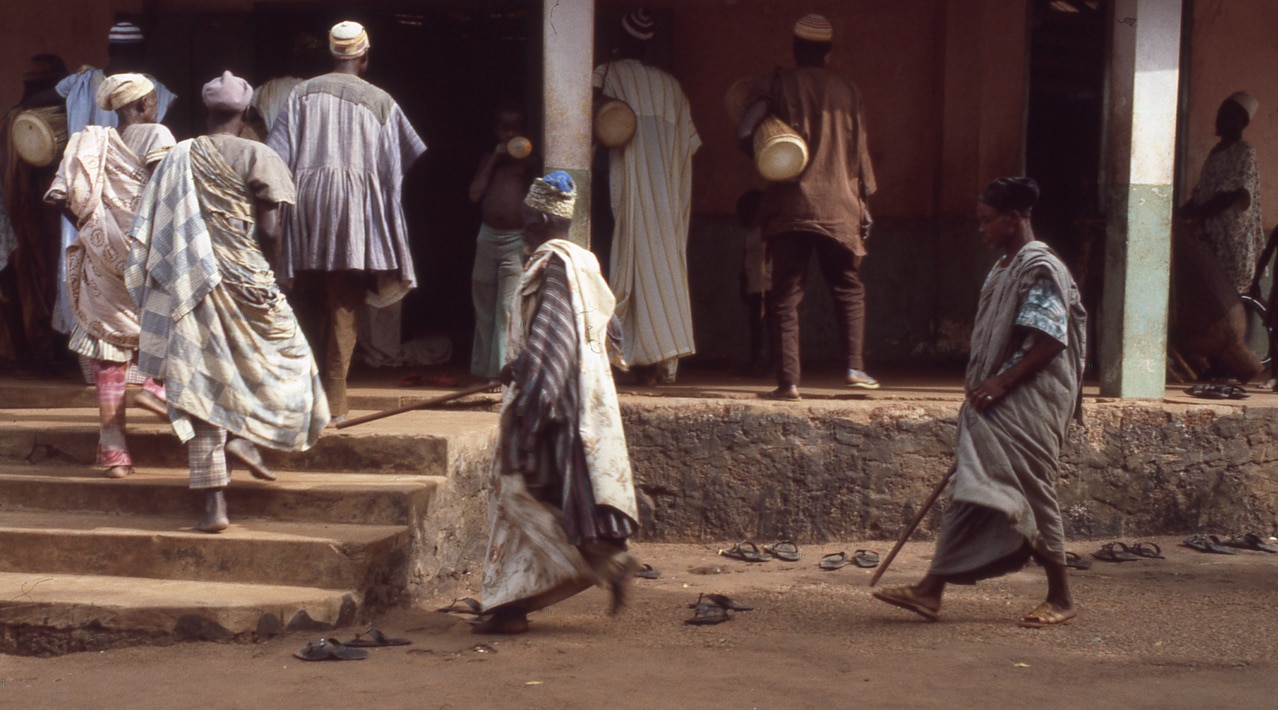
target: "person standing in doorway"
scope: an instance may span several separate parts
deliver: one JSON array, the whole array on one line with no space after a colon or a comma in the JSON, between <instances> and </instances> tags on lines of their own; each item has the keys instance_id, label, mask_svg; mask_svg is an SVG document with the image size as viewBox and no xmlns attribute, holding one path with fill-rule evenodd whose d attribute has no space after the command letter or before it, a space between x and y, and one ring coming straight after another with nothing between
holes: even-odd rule
<instances>
[{"instance_id":1,"label":"person standing in doorway","mask_svg":"<svg viewBox=\"0 0 1278 710\"><path fill-rule=\"evenodd\" d=\"M692 157L702 144L691 118L689 102L674 76L646 63L656 26L650 12L640 9L627 14L622 22L623 36L618 58L595 69L594 84L603 97L622 100L633 109L637 124L634 136L624 147L611 149L609 174L611 202L615 223L608 279L617 299L617 314L624 330L623 355L643 384L673 384L679 359L696 353L688 285L687 244L691 205Z\"/></svg>"},{"instance_id":2,"label":"person standing in doorway","mask_svg":"<svg viewBox=\"0 0 1278 710\"><path fill-rule=\"evenodd\" d=\"M752 135L770 112L796 131L808 145L809 163L796 181L772 183L766 191L761 212L764 216L762 232L772 263L771 316L778 385L770 398L798 400L801 375L798 307L803 297L808 266L814 253L834 300L844 352L846 385L856 388L877 390L879 383L865 372L863 357L866 299L860 272L871 222L865 199L876 191L860 93L853 84L824 67L833 45L833 27L823 15L806 15L794 25L793 50L797 68L778 71L753 93L764 97L749 105L738 124L738 138L747 153L752 153Z\"/></svg>"},{"instance_id":3,"label":"person standing in doorway","mask_svg":"<svg viewBox=\"0 0 1278 710\"><path fill-rule=\"evenodd\" d=\"M402 180L427 148L391 96L362 78L369 68L370 40L363 25L345 20L330 29L329 46L334 62L333 71L297 84L272 126L266 143L282 157L292 172L297 190L297 204L286 211L279 274L282 283L292 285L294 303L320 360L324 386L335 423L344 420L349 410L346 383L358 335L357 315L365 302L382 308L398 302L417 285L402 206Z\"/></svg>"},{"instance_id":4,"label":"person standing in doorway","mask_svg":"<svg viewBox=\"0 0 1278 710\"><path fill-rule=\"evenodd\" d=\"M470 186L469 198L481 206L481 225L476 241L476 253L472 276L472 294L475 313L475 328L471 365L472 374L492 380L497 378L505 361L505 345L512 304L523 268L524 244L522 236L522 205L536 172L531 153L516 155L510 151L510 143L523 135L525 120L524 109L511 105L497 109L495 135L497 144L482 160Z\"/></svg>"}]
</instances>

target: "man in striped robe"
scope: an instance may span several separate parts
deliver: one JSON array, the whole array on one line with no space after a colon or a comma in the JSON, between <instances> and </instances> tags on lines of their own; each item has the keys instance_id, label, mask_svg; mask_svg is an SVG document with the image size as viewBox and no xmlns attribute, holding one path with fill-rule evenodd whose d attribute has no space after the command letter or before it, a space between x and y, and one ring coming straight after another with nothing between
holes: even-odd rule
<instances>
[{"instance_id":1,"label":"man in striped robe","mask_svg":"<svg viewBox=\"0 0 1278 710\"><path fill-rule=\"evenodd\" d=\"M611 250L609 282L617 298L617 314L623 329L623 355L644 384L670 384L675 381L678 359L696 354L688 284L687 245L691 205L692 156L702 144L691 118L690 104L675 77L642 61L654 33L654 20L646 10L635 10L623 20L622 58L596 68L593 83L604 97L624 100L636 114L636 132L628 144L611 152L609 181L615 228Z\"/></svg>"},{"instance_id":2,"label":"man in striped robe","mask_svg":"<svg viewBox=\"0 0 1278 710\"><path fill-rule=\"evenodd\" d=\"M637 508L630 465L611 372L608 340L615 302L592 253L566 240L577 193L570 177L559 170L535 181L524 204L524 240L532 252L519 285L508 336L507 363L501 375L505 386L497 454L487 481L491 535L485 562L482 593L484 614L473 630L477 633L522 633L528 629L527 614L599 585L612 591L614 614L624 604L625 592L637 562L627 551L627 540L637 529Z\"/></svg>"}]
</instances>

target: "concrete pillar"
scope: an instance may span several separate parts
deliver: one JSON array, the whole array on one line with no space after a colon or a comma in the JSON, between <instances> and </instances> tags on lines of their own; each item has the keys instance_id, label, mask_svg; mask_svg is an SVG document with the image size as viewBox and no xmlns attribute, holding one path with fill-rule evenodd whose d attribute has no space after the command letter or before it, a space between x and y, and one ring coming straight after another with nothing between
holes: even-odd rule
<instances>
[{"instance_id":1,"label":"concrete pillar","mask_svg":"<svg viewBox=\"0 0 1278 710\"><path fill-rule=\"evenodd\" d=\"M543 152L546 171L563 170L569 173L577 185L578 193L571 239L582 246L589 247L591 203L590 176L592 133L592 85L595 7L595 0L545 0L543 11L543 35L544 141Z\"/></svg>"},{"instance_id":2,"label":"concrete pillar","mask_svg":"<svg viewBox=\"0 0 1278 710\"><path fill-rule=\"evenodd\" d=\"M1182 7L1182 0L1116 0L1113 4L1106 165L1108 189L1105 291L1100 316L1101 393L1127 398L1161 398L1165 391L1171 229Z\"/></svg>"}]
</instances>

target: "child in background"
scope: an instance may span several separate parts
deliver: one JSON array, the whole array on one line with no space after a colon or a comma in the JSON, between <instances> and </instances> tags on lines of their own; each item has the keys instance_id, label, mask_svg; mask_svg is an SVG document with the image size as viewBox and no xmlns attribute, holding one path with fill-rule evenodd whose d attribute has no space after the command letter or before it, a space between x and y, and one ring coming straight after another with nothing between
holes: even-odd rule
<instances>
[{"instance_id":1,"label":"child in background","mask_svg":"<svg viewBox=\"0 0 1278 710\"><path fill-rule=\"evenodd\" d=\"M511 311L511 304L523 270L522 207L524 198L537 172L536 162L526 150L526 139L513 147L525 155L517 156L511 152L512 141L523 135L525 118L524 110L516 106L503 106L496 111L495 148L483 157L469 190L470 200L481 205L482 222L477 240L475 261L472 276L472 293L475 312L475 331L472 354L471 373L495 381L504 365L506 331Z\"/></svg>"}]
</instances>

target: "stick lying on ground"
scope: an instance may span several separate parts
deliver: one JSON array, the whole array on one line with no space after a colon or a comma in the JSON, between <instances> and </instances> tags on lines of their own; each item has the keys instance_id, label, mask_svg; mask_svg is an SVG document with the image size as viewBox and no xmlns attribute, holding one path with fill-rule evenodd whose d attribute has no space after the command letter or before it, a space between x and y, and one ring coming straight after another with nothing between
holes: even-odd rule
<instances>
[{"instance_id":1,"label":"stick lying on ground","mask_svg":"<svg viewBox=\"0 0 1278 710\"><path fill-rule=\"evenodd\" d=\"M894 546L870 579L869 586L874 587L892 562L905 543L912 535L944 489L956 471L956 464L947 473L936 486L912 521L907 527Z\"/></svg>"},{"instance_id":2,"label":"stick lying on ground","mask_svg":"<svg viewBox=\"0 0 1278 710\"><path fill-rule=\"evenodd\" d=\"M448 402L469 395L487 391L496 385L491 382L484 382L461 390L427 400L350 419L336 424L336 429L342 429L415 410L427 408Z\"/></svg>"}]
</instances>

